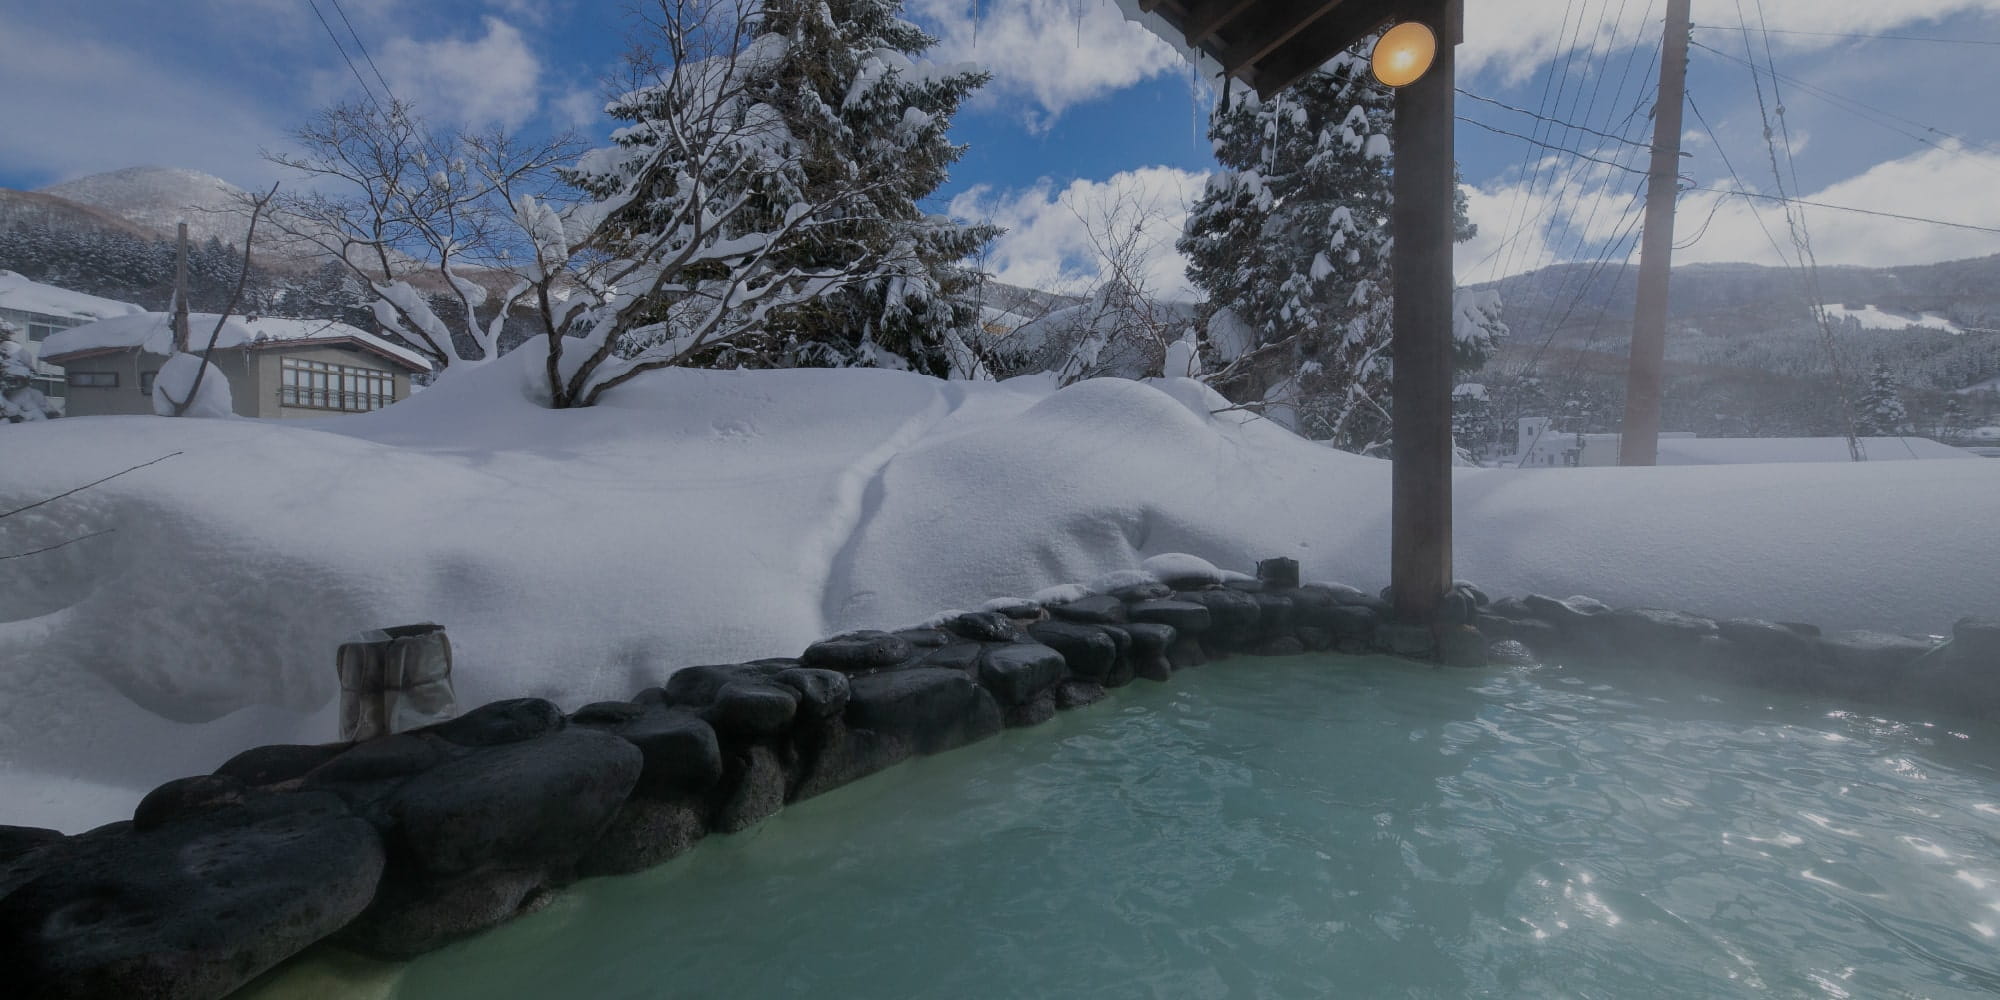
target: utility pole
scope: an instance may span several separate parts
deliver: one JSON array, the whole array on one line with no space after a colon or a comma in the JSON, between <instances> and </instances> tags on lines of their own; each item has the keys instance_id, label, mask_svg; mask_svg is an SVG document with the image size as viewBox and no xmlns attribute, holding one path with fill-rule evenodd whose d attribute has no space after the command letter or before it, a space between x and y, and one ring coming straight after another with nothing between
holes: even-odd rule
<instances>
[{"instance_id":1,"label":"utility pole","mask_svg":"<svg viewBox=\"0 0 2000 1000\"><path fill-rule=\"evenodd\" d=\"M1463 38L1462 0L1414 0L1403 7L1404 16L1432 27L1437 39L1435 62L1419 79L1396 90L1391 264L1394 277L1392 405L1393 430L1391 596L1397 618L1416 625L1433 623L1452 580L1452 444L1450 423L1452 384L1453 211L1455 200L1455 45Z\"/></svg>"},{"instance_id":2,"label":"utility pole","mask_svg":"<svg viewBox=\"0 0 2000 1000\"><path fill-rule=\"evenodd\" d=\"M176 353L189 353L191 337L187 291L188 243L188 227L184 221L178 224L177 237L178 244L174 288L174 310L172 320L173 348Z\"/></svg>"},{"instance_id":3,"label":"utility pole","mask_svg":"<svg viewBox=\"0 0 2000 1000\"><path fill-rule=\"evenodd\" d=\"M1691 0L1668 0L1644 227L1628 376L1626 408L1620 441L1620 464L1626 466L1656 466L1660 430L1666 322L1673 248L1688 47L1691 30Z\"/></svg>"}]
</instances>

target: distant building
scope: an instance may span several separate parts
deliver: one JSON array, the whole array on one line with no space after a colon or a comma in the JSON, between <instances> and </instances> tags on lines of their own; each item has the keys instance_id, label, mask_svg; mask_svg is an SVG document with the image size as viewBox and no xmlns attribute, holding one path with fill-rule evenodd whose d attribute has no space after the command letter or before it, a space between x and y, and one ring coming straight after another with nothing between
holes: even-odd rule
<instances>
[{"instance_id":1,"label":"distant building","mask_svg":"<svg viewBox=\"0 0 2000 1000\"><path fill-rule=\"evenodd\" d=\"M1701 438L1690 432L1662 432L1658 438L1657 465L1672 466L1825 462L1852 461L1846 437L1747 438ZM1619 465L1621 435L1616 433L1575 434L1554 429L1549 417L1521 418L1514 454L1499 457L1500 467L1548 468L1555 467L1606 467ZM1973 452L1921 437L1905 436L1860 438L1865 458L1870 461L1894 461L1973 458Z\"/></svg>"},{"instance_id":2,"label":"distant building","mask_svg":"<svg viewBox=\"0 0 2000 1000\"><path fill-rule=\"evenodd\" d=\"M424 355L363 330L333 321L231 317L224 325L211 358L215 369L228 378L235 413L250 418L299 418L378 409L410 395L410 375L432 370ZM66 369L71 390L66 416L152 414L153 379L172 349L170 315L141 312L59 331L45 342L43 356ZM205 346L218 318L211 314L194 314L190 319L191 343L198 349Z\"/></svg>"},{"instance_id":3,"label":"distant building","mask_svg":"<svg viewBox=\"0 0 2000 1000\"><path fill-rule=\"evenodd\" d=\"M143 312L138 305L71 291L54 286L31 281L12 271L0 270L0 320L6 320L26 331L25 345L34 370L33 387L66 412L67 383L64 370L46 359L43 345L46 340L60 331L100 320Z\"/></svg>"}]
</instances>

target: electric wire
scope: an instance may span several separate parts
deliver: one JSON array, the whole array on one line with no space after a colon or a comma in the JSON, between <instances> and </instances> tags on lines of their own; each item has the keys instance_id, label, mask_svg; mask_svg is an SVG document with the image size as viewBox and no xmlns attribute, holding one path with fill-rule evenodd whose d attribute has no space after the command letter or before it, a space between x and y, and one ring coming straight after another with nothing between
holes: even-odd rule
<instances>
[{"instance_id":1,"label":"electric wire","mask_svg":"<svg viewBox=\"0 0 2000 1000\"><path fill-rule=\"evenodd\" d=\"M306 0L309 5L335 45L337 50L370 101L386 119L387 112L357 68L337 35L314 0Z\"/></svg>"}]
</instances>

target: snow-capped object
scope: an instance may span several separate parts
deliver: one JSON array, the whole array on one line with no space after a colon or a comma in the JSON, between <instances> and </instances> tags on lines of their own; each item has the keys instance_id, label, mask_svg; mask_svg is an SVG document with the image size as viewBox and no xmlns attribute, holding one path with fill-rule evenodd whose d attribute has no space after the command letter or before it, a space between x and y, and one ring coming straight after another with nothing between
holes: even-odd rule
<instances>
[{"instance_id":1,"label":"snow-capped object","mask_svg":"<svg viewBox=\"0 0 2000 1000\"><path fill-rule=\"evenodd\" d=\"M1165 553L1145 559L1140 565L1141 569L1152 574L1161 581L1185 582L1196 581L1212 584L1225 583L1223 572L1213 564L1202 558L1184 553Z\"/></svg>"},{"instance_id":2,"label":"snow-capped object","mask_svg":"<svg viewBox=\"0 0 2000 1000\"><path fill-rule=\"evenodd\" d=\"M348 342L400 362L414 371L428 371L431 365L422 354L355 327L333 321L262 317L230 316L214 342L217 349L247 347L276 342ZM59 331L45 340L41 354L46 360L98 350L135 348L166 357L172 353L172 315L141 311ZM215 314L192 313L189 322L192 348L205 348L218 318Z\"/></svg>"},{"instance_id":3,"label":"snow-capped object","mask_svg":"<svg viewBox=\"0 0 2000 1000\"><path fill-rule=\"evenodd\" d=\"M135 304L72 291L55 286L32 281L13 271L0 270L0 308L82 320L96 320L139 313L145 310Z\"/></svg>"},{"instance_id":4,"label":"snow-capped object","mask_svg":"<svg viewBox=\"0 0 2000 1000\"><path fill-rule=\"evenodd\" d=\"M175 416L176 401L187 400L192 393L195 397L180 416L207 418L235 418L232 394L227 376L212 367L200 377L198 389L196 385L197 374L203 366L203 359L193 354L177 353L170 356L155 376L152 404L156 416Z\"/></svg>"},{"instance_id":5,"label":"snow-capped object","mask_svg":"<svg viewBox=\"0 0 2000 1000\"><path fill-rule=\"evenodd\" d=\"M1169 378L1198 378L1202 372L1199 356L1199 351L1194 339L1194 335L1192 330L1183 338L1168 345L1165 354L1164 375Z\"/></svg>"},{"instance_id":6,"label":"snow-capped object","mask_svg":"<svg viewBox=\"0 0 2000 1000\"><path fill-rule=\"evenodd\" d=\"M1161 583L1159 577L1144 570L1120 570L1098 577L1089 584L1089 589L1097 593L1108 593L1128 588Z\"/></svg>"},{"instance_id":7,"label":"snow-capped object","mask_svg":"<svg viewBox=\"0 0 2000 1000\"><path fill-rule=\"evenodd\" d=\"M1088 586L1078 583L1070 583L1043 588L1031 595L1030 599L1042 605L1056 605L1072 603L1094 595L1094 591Z\"/></svg>"},{"instance_id":8,"label":"snow-capped object","mask_svg":"<svg viewBox=\"0 0 2000 1000\"><path fill-rule=\"evenodd\" d=\"M1224 363L1235 361L1254 347L1257 341L1257 332L1232 309L1225 307L1218 310L1210 317L1207 328L1209 345L1216 359Z\"/></svg>"}]
</instances>

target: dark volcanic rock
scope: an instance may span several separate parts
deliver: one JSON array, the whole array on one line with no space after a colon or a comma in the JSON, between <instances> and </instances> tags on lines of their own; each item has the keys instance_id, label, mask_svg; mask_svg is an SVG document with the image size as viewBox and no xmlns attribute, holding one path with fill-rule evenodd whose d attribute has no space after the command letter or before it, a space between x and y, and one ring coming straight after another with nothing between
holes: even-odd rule
<instances>
[{"instance_id":1,"label":"dark volcanic rock","mask_svg":"<svg viewBox=\"0 0 2000 1000\"><path fill-rule=\"evenodd\" d=\"M1489 664L1501 666L1530 666L1538 664L1538 658L1532 649L1518 640L1504 639L1490 644L1487 649L1487 659Z\"/></svg>"},{"instance_id":2,"label":"dark volcanic rock","mask_svg":"<svg viewBox=\"0 0 2000 1000\"><path fill-rule=\"evenodd\" d=\"M1227 589L1213 589L1176 594L1178 599L1204 606L1210 612L1211 627L1201 635L1205 644L1218 643L1226 648L1250 644L1257 634L1262 612L1255 596Z\"/></svg>"},{"instance_id":3,"label":"dark volcanic rock","mask_svg":"<svg viewBox=\"0 0 2000 1000\"><path fill-rule=\"evenodd\" d=\"M850 728L870 730L909 739L919 753L935 753L993 735L1002 727L999 705L965 672L941 668L922 667L857 677L851 681L851 695L845 718Z\"/></svg>"},{"instance_id":4,"label":"dark volcanic rock","mask_svg":"<svg viewBox=\"0 0 2000 1000\"><path fill-rule=\"evenodd\" d=\"M613 727L627 723L645 714L649 707L636 702L618 701L604 701L584 705L569 715L571 724L595 727Z\"/></svg>"},{"instance_id":5,"label":"dark volcanic rock","mask_svg":"<svg viewBox=\"0 0 2000 1000\"><path fill-rule=\"evenodd\" d=\"M997 644L986 647L978 668L979 681L1005 709L1029 703L1068 674L1066 658L1054 648L1038 643Z\"/></svg>"},{"instance_id":6,"label":"dark volcanic rock","mask_svg":"<svg viewBox=\"0 0 2000 1000\"><path fill-rule=\"evenodd\" d=\"M915 753L915 744L909 736L852 728L841 718L835 717L821 721L801 734L800 746L802 758L798 780L790 795L793 802L813 797L906 760Z\"/></svg>"},{"instance_id":7,"label":"dark volcanic rock","mask_svg":"<svg viewBox=\"0 0 2000 1000\"><path fill-rule=\"evenodd\" d=\"M824 718L842 714L849 699L849 683L847 675L835 671L800 667L781 671L773 679L799 693L800 712L810 716Z\"/></svg>"},{"instance_id":8,"label":"dark volcanic rock","mask_svg":"<svg viewBox=\"0 0 2000 1000\"><path fill-rule=\"evenodd\" d=\"M447 875L494 867L542 868L570 864L589 847L633 789L643 768L643 754L632 743L604 732L581 727L553 732L534 740L487 748L429 770L400 787L388 808L397 823L390 833L398 853L428 875Z\"/></svg>"},{"instance_id":9,"label":"dark volcanic rock","mask_svg":"<svg viewBox=\"0 0 2000 1000\"><path fill-rule=\"evenodd\" d=\"M332 743L316 745L273 745L254 748L235 755L213 773L235 778L250 786L268 785L291 780L302 776L351 748L351 743Z\"/></svg>"},{"instance_id":10,"label":"dark volcanic rock","mask_svg":"<svg viewBox=\"0 0 2000 1000\"><path fill-rule=\"evenodd\" d=\"M318 793L253 795L240 804L142 832L72 840L60 861L0 898L0 963L8 996L41 998L219 998L352 920L370 903L384 867L384 851L376 831L335 797Z\"/></svg>"},{"instance_id":11,"label":"dark volcanic rock","mask_svg":"<svg viewBox=\"0 0 2000 1000\"><path fill-rule=\"evenodd\" d=\"M994 612L970 612L956 617L946 624L946 629L960 638L980 642L1001 642L1012 641L1020 636L1020 627L1011 617Z\"/></svg>"},{"instance_id":12,"label":"dark volcanic rock","mask_svg":"<svg viewBox=\"0 0 2000 1000\"><path fill-rule=\"evenodd\" d=\"M711 823L714 830L724 833L740 832L774 815L782 809L791 777L777 753L769 746L755 745L728 762L723 783L724 793L717 805Z\"/></svg>"},{"instance_id":13,"label":"dark volcanic rock","mask_svg":"<svg viewBox=\"0 0 2000 1000\"><path fill-rule=\"evenodd\" d=\"M1255 655L1272 657L1300 655L1306 651L1306 644L1295 636L1286 635L1269 638L1260 643L1254 651Z\"/></svg>"},{"instance_id":14,"label":"dark volcanic rock","mask_svg":"<svg viewBox=\"0 0 2000 1000\"><path fill-rule=\"evenodd\" d=\"M754 740L775 736L789 729L798 710L800 695L796 689L781 683L734 681L718 690L714 703L707 709L705 716L721 737Z\"/></svg>"},{"instance_id":15,"label":"dark volcanic rock","mask_svg":"<svg viewBox=\"0 0 2000 1000\"><path fill-rule=\"evenodd\" d=\"M1167 652L1178 636L1171 626L1147 623L1133 623L1120 627L1131 639L1130 662L1135 676L1155 681L1165 681L1171 678L1172 665Z\"/></svg>"},{"instance_id":16,"label":"dark volcanic rock","mask_svg":"<svg viewBox=\"0 0 2000 1000\"><path fill-rule=\"evenodd\" d=\"M491 747L528 740L562 728L566 722L559 708L547 700L536 698L521 698L494 702L479 707L457 718L415 731L431 734L447 742L465 747Z\"/></svg>"},{"instance_id":17,"label":"dark volcanic rock","mask_svg":"<svg viewBox=\"0 0 2000 1000\"><path fill-rule=\"evenodd\" d=\"M1377 628L1374 638L1374 645L1378 650L1398 656L1415 659L1431 659L1438 653L1438 641L1428 626L1387 623Z\"/></svg>"},{"instance_id":18,"label":"dark volcanic rock","mask_svg":"<svg viewBox=\"0 0 2000 1000\"><path fill-rule=\"evenodd\" d=\"M1084 679L1102 682L1112 677L1117 663L1117 642L1109 635L1096 627L1052 621L1030 625L1029 635L1038 642L1058 652L1066 662L1070 673Z\"/></svg>"},{"instance_id":19,"label":"dark volcanic rock","mask_svg":"<svg viewBox=\"0 0 2000 1000\"><path fill-rule=\"evenodd\" d=\"M1937 644L1929 640L1863 630L1826 634L1817 640L1824 668L1815 676L1822 686L1835 693L1875 700L1887 699L1908 677L1912 665L1936 648Z\"/></svg>"},{"instance_id":20,"label":"dark volcanic rock","mask_svg":"<svg viewBox=\"0 0 2000 1000\"><path fill-rule=\"evenodd\" d=\"M319 786L377 782L409 777L439 765L453 756L454 750L443 741L407 731L357 744L307 774L303 780L309 786Z\"/></svg>"},{"instance_id":21,"label":"dark volcanic rock","mask_svg":"<svg viewBox=\"0 0 2000 1000\"><path fill-rule=\"evenodd\" d=\"M703 707L713 704L723 688L731 683L746 682L756 683L767 676L766 672L749 664L721 664L684 667L674 671L660 690L662 694L660 700L669 705L692 707ZM649 700L643 692L636 700L643 702Z\"/></svg>"},{"instance_id":22,"label":"dark volcanic rock","mask_svg":"<svg viewBox=\"0 0 2000 1000\"><path fill-rule=\"evenodd\" d=\"M1717 629L1721 637L1742 647L1746 652L1760 656L1805 660L1817 659L1817 643L1793 629L1773 622L1755 619L1733 619L1717 622Z\"/></svg>"},{"instance_id":23,"label":"dark volcanic rock","mask_svg":"<svg viewBox=\"0 0 2000 1000\"><path fill-rule=\"evenodd\" d=\"M616 734L639 750L642 764L634 792L647 797L669 799L703 792L715 785L722 777L723 763L718 737L709 723L687 710L655 706L639 718L616 730Z\"/></svg>"},{"instance_id":24,"label":"dark volcanic rock","mask_svg":"<svg viewBox=\"0 0 2000 1000\"><path fill-rule=\"evenodd\" d=\"M385 879L368 909L333 939L338 944L378 959L403 960L413 958L537 909L546 899L547 874L539 870L502 869L479 871L446 878Z\"/></svg>"},{"instance_id":25,"label":"dark volcanic rock","mask_svg":"<svg viewBox=\"0 0 2000 1000\"><path fill-rule=\"evenodd\" d=\"M1208 631L1213 621L1209 609L1202 605L1178 600L1147 600L1132 605L1127 611L1130 622L1160 624L1172 626L1179 633L1186 636L1194 636Z\"/></svg>"},{"instance_id":26,"label":"dark volcanic rock","mask_svg":"<svg viewBox=\"0 0 2000 1000\"><path fill-rule=\"evenodd\" d=\"M1004 707L1003 724L1008 728L1019 728L1036 725L1049 721L1057 714L1053 688L1043 692L1024 704Z\"/></svg>"},{"instance_id":27,"label":"dark volcanic rock","mask_svg":"<svg viewBox=\"0 0 2000 1000\"><path fill-rule=\"evenodd\" d=\"M1609 639L1619 654L1645 662L1672 664L1673 658L1685 656L1704 638L1718 634L1718 625L1709 619L1674 611L1656 609L1631 608L1616 610L1608 616Z\"/></svg>"},{"instance_id":28,"label":"dark volcanic rock","mask_svg":"<svg viewBox=\"0 0 2000 1000\"><path fill-rule=\"evenodd\" d=\"M1488 640L1475 628L1468 625L1442 627L1438 636L1438 658L1445 666L1463 668L1477 668L1489 665Z\"/></svg>"},{"instance_id":29,"label":"dark volcanic rock","mask_svg":"<svg viewBox=\"0 0 2000 1000\"><path fill-rule=\"evenodd\" d=\"M1078 678L1069 678L1058 684L1054 690L1054 701L1057 708L1065 711L1093 704L1104 699L1108 695L1102 685Z\"/></svg>"},{"instance_id":30,"label":"dark volcanic rock","mask_svg":"<svg viewBox=\"0 0 2000 1000\"><path fill-rule=\"evenodd\" d=\"M1194 635L1178 634L1167 650L1168 661L1174 672L1203 665L1208 662L1208 655Z\"/></svg>"},{"instance_id":31,"label":"dark volcanic rock","mask_svg":"<svg viewBox=\"0 0 2000 1000\"><path fill-rule=\"evenodd\" d=\"M1531 594L1521 600L1523 604L1537 618L1555 625L1568 633L1601 624L1611 613L1611 609L1600 602L1588 598L1574 597L1567 599L1559 599L1537 594Z\"/></svg>"},{"instance_id":32,"label":"dark volcanic rock","mask_svg":"<svg viewBox=\"0 0 2000 1000\"><path fill-rule=\"evenodd\" d=\"M1159 581L1144 581L1108 590L1108 595L1128 604L1169 598L1173 592L1173 588Z\"/></svg>"},{"instance_id":33,"label":"dark volcanic rock","mask_svg":"<svg viewBox=\"0 0 2000 1000\"><path fill-rule=\"evenodd\" d=\"M934 649L954 640L954 636L943 629L926 627L900 630L892 634L907 641L916 650Z\"/></svg>"},{"instance_id":34,"label":"dark volcanic rock","mask_svg":"<svg viewBox=\"0 0 2000 1000\"><path fill-rule=\"evenodd\" d=\"M1318 586L1309 586L1283 592L1293 601L1296 624L1300 627L1331 629L1334 609L1341 606L1332 592Z\"/></svg>"},{"instance_id":35,"label":"dark volcanic rock","mask_svg":"<svg viewBox=\"0 0 2000 1000\"><path fill-rule=\"evenodd\" d=\"M579 863L578 874L587 876L628 874L658 865L691 849L707 831L706 809L697 799L665 800L635 797L622 805L610 823Z\"/></svg>"},{"instance_id":36,"label":"dark volcanic rock","mask_svg":"<svg viewBox=\"0 0 2000 1000\"><path fill-rule=\"evenodd\" d=\"M920 660L918 665L922 666L969 671L975 670L987 645L969 640L961 640L931 652Z\"/></svg>"},{"instance_id":37,"label":"dark volcanic rock","mask_svg":"<svg viewBox=\"0 0 2000 1000\"><path fill-rule=\"evenodd\" d=\"M914 650L907 640L885 632L865 630L843 634L814 644L807 649L800 659L803 665L851 674L865 672L895 665L909 658Z\"/></svg>"},{"instance_id":38,"label":"dark volcanic rock","mask_svg":"<svg viewBox=\"0 0 2000 1000\"><path fill-rule=\"evenodd\" d=\"M1295 626L1297 614L1295 601L1287 595L1267 591L1251 595L1259 611L1257 632L1266 639L1288 636Z\"/></svg>"},{"instance_id":39,"label":"dark volcanic rock","mask_svg":"<svg viewBox=\"0 0 2000 1000\"><path fill-rule=\"evenodd\" d=\"M1295 588L1299 586L1300 578L1300 568L1297 560L1284 557L1277 557L1258 561L1256 568L1256 577L1268 586L1280 588Z\"/></svg>"},{"instance_id":40,"label":"dark volcanic rock","mask_svg":"<svg viewBox=\"0 0 2000 1000\"><path fill-rule=\"evenodd\" d=\"M1372 639L1381 622L1381 616L1375 611L1362 605L1342 605L1330 609L1328 617L1329 628L1337 638L1354 639L1366 642Z\"/></svg>"},{"instance_id":41,"label":"dark volcanic rock","mask_svg":"<svg viewBox=\"0 0 2000 1000\"><path fill-rule=\"evenodd\" d=\"M1069 622L1101 624L1118 624L1127 621L1128 615L1125 603L1117 598L1109 595L1094 595L1074 602L1049 606L1048 610L1053 617Z\"/></svg>"},{"instance_id":42,"label":"dark volcanic rock","mask_svg":"<svg viewBox=\"0 0 2000 1000\"><path fill-rule=\"evenodd\" d=\"M176 779L155 788L142 799L135 809L132 820L132 830L143 831L243 802L246 794L245 784L232 776L205 775Z\"/></svg>"}]
</instances>

